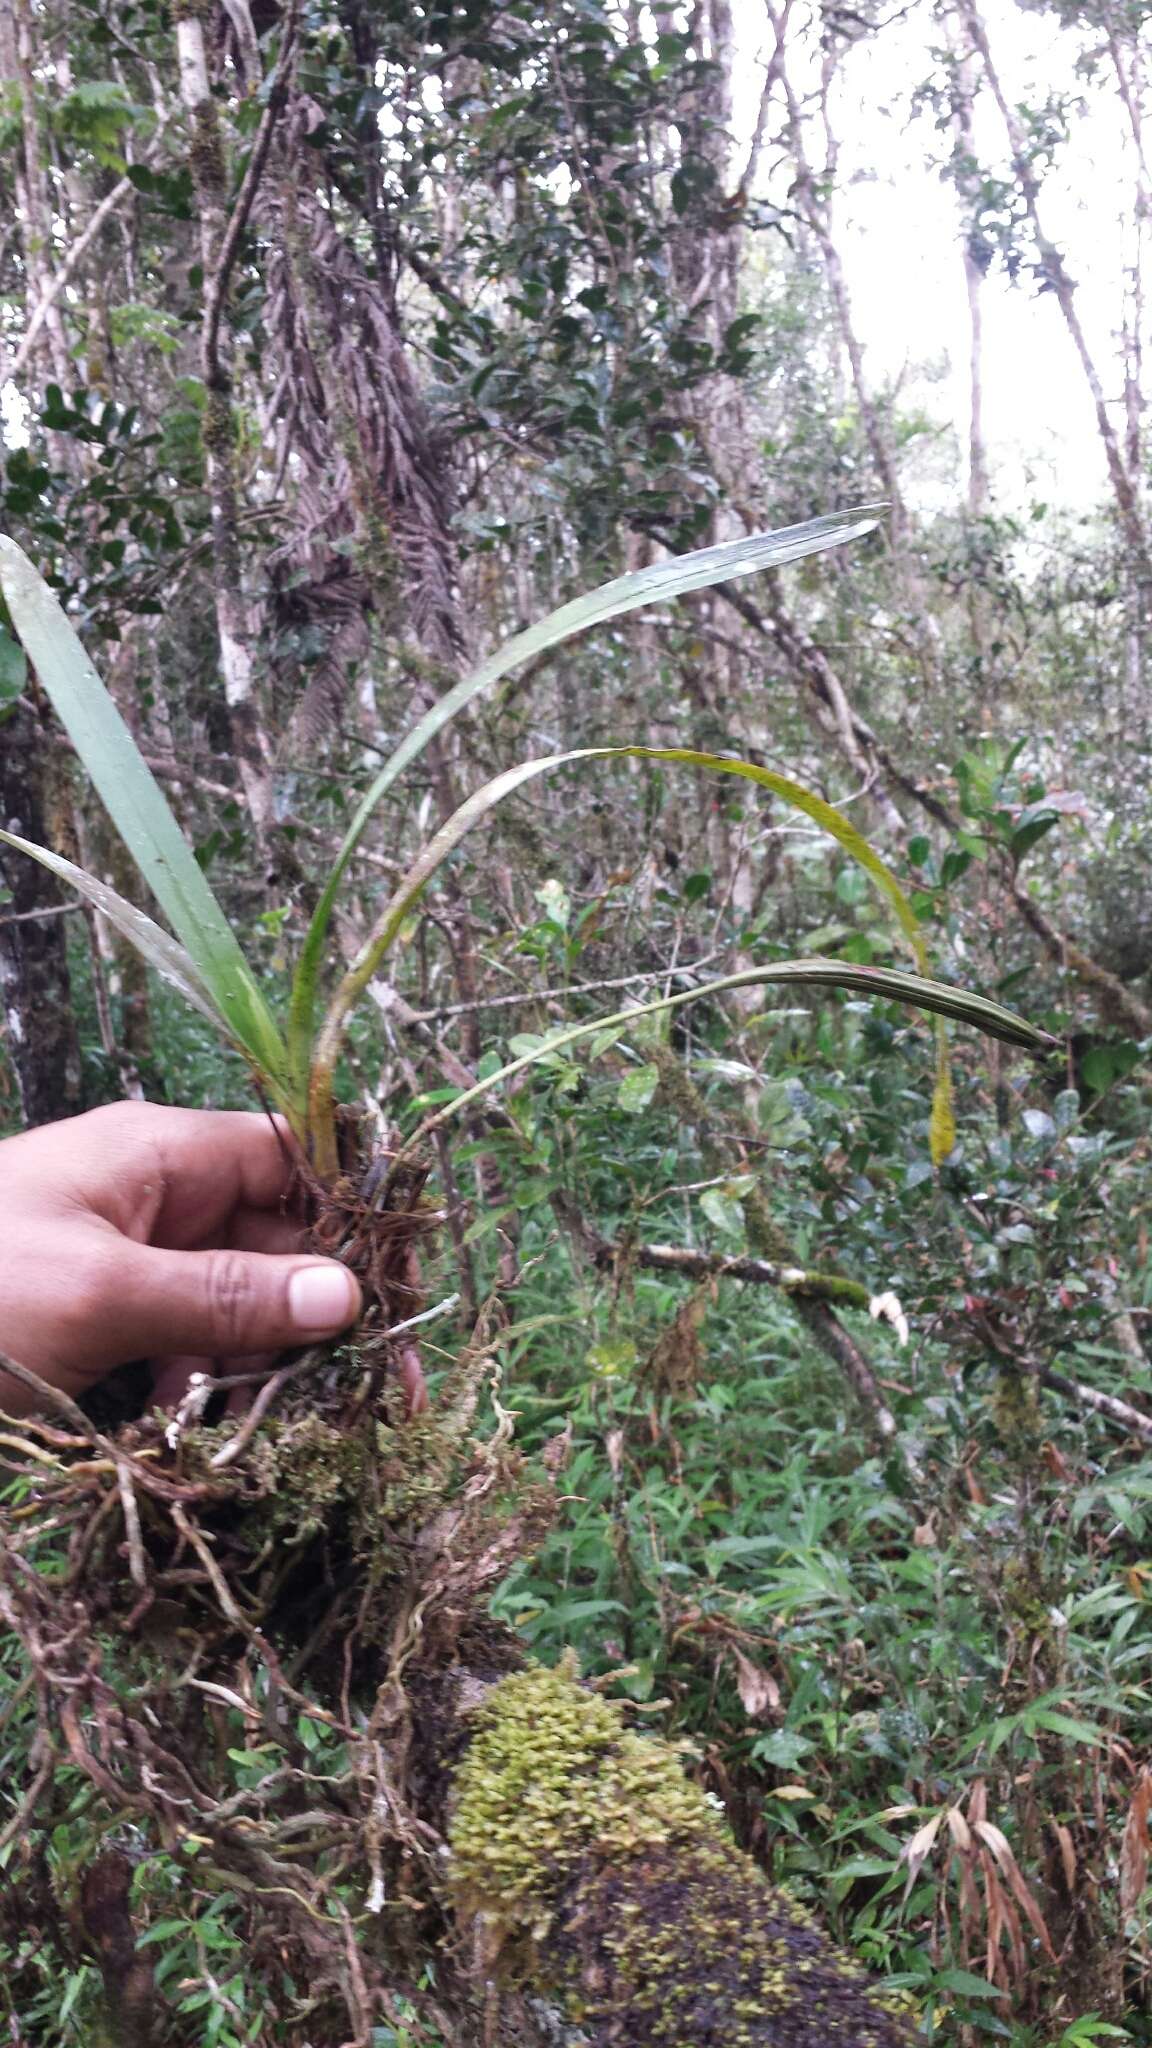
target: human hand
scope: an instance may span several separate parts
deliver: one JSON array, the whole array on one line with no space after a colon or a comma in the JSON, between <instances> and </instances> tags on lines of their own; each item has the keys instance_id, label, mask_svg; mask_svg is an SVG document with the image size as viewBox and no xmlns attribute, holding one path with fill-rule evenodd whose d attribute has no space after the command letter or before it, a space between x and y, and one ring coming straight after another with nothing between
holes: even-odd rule
<instances>
[{"instance_id":1,"label":"human hand","mask_svg":"<svg viewBox=\"0 0 1152 2048\"><path fill-rule=\"evenodd\" d=\"M201 1111L124 1102L0 1142L0 1350L72 1396L85 1392L118 1364L147 1358L153 1365L157 1401L171 1406L194 1371L245 1369L285 1348L332 1338L354 1320L362 1305L358 1283L342 1264L302 1253L302 1226L285 1211L292 1170L282 1131L263 1113ZM0 1370L0 1410L18 1416L36 1404L24 1385Z\"/></svg>"}]
</instances>

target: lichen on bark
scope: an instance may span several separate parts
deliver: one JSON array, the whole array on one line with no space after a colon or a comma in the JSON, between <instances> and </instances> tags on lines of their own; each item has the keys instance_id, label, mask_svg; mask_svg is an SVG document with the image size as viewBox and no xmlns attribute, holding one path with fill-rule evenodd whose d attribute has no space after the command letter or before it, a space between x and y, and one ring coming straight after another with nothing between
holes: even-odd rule
<instances>
[{"instance_id":1,"label":"lichen on bark","mask_svg":"<svg viewBox=\"0 0 1152 2048\"><path fill-rule=\"evenodd\" d=\"M496 1979L552 1998L595 2048L816 2048L906 2048L912 2035L858 1968L836 1952L801 1906L773 1886L732 1841L707 1795L687 1778L674 1746L628 1730L621 1707L579 1685L571 1661L556 1670L531 1668L501 1679L476 1711L474 1736L456 1775L449 1839L458 1916L474 1927L478 1957Z\"/></svg>"}]
</instances>

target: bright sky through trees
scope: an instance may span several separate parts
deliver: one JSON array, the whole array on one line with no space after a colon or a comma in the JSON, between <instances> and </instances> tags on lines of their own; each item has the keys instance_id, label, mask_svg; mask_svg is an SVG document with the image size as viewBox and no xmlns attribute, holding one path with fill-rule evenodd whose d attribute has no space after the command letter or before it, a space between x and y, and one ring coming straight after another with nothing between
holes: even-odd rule
<instances>
[{"instance_id":1,"label":"bright sky through trees","mask_svg":"<svg viewBox=\"0 0 1152 2048\"><path fill-rule=\"evenodd\" d=\"M966 434L968 322L955 193L939 172L950 145L917 97L934 72L942 34L934 13L922 7L894 15L885 33L859 41L844 57L833 111L843 151L834 217L855 311L874 380L899 379L904 407L921 406L943 431L939 445L926 445L907 473L908 495L928 510L950 497ZM1125 267L1131 262L1132 149L1118 116L1114 81L1084 75L1077 64L1090 40L1077 29L1061 30L1050 12L1027 13L1007 0L990 0L985 16L1012 101L1036 105L1058 93L1080 104L1070 117L1071 137L1043 184L1044 214L1078 285L1078 308L1099 361L1113 366ZM1090 403L1054 298L1025 277L1014 285L994 263L984 287L986 429L997 497L1007 509L1040 499L1075 507L1096 499L1105 474ZM759 0L735 0L736 29L751 60L735 69L736 125L742 144L751 131L772 36ZM980 157L997 169L1006 169L1005 139L996 109L983 97L975 110ZM787 183L765 150L760 189L785 204ZM1106 392L1120 413L1119 366ZM813 63L819 55L816 38L803 39Z\"/></svg>"}]
</instances>

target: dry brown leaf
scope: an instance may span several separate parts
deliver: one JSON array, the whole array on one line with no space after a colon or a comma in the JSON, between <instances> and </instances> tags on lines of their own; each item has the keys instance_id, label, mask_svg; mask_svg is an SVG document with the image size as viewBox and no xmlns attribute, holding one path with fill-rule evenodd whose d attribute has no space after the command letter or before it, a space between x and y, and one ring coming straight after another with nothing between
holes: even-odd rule
<instances>
[{"instance_id":1,"label":"dry brown leaf","mask_svg":"<svg viewBox=\"0 0 1152 2048\"><path fill-rule=\"evenodd\" d=\"M947 1813L947 1823L955 1845L964 1852L971 1847L972 1836L966 1818L958 1807L950 1807Z\"/></svg>"},{"instance_id":2,"label":"dry brown leaf","mask_svg":"<svg viewBox=\"0 0 1152 2048\"><path fill-rule=\"evenodd\" d=\"M694 1291L676 1312L670 1324L658 1339L643 1368L644 1377L657 1392L667 1393L682 1391L693 1386L698 1379L703 1356L703 1350L699 1333L709 1303L710 1289L706 1283Z\"/></svg>"},{"instance_id":3,"label":"dry brown leaf","mask_svg":"<svg viewBox=\"0 0 1152 2048\"><path fill-rule=\"evenodd\" d=\"M975 1831L990 1850L1003 1870L1014 1897L1023 1911L1050 1959L1055 1961L1055 1954L1049 1933L1039 1905L1021 1873L1010 1845L1001 1830L992 1823L985 1820L974 1821Z\"/></svg>"},{"instance_id":4,"label":"dry brown leaf","mask_svg":"<svg viewBox=\"0 0 1152 2048\"><path fill-rule=\"evenodd\" d=\"M771 1675L755 1663L734 1645L729 1645L730 1652L736 1667L738 1692L746 1714L751 1719L757 1719L780 1708L781 1698L779 1686Z\"/></svg>"},{"instance_id":5,"label":"dry brown leaf","mask_svg":"<svg viewBox=\"0 0 1152 2048\"><path fill-rule=\"evenodd\" d=\"M910 1893L922 1866L931 1851L944 1818L944 1809L935 1814L917 1830L901 1852L901 1856L908 1866L908 1877L905 1893L906 1898Z\"/></svg>"},{"instance_id":6,"label":"dry brown leaf","mask_svg":"<svg viewBox=\"0 0 1152 2048\"><path fill-rule=\"evenodd\" d=\"M561 1432L548 1440L543 1449L542 1458L546 1470L552 1479L556 1479L565 1468L568 1462L573 1440L573 1424L570 1417Z\"/></svg>"},{"instance_id":7,"label":"dry brown leaf","mask_svg":"<svg viewBox=\"0 0 1152 2048\"><path fill-rule=\"evenodd\" d=\"M992 1866L986 1859L981 1859L985 1869L986 1949L985 1974L990 1982L996 1982L1001 1958L1001 1938L1006 1925L1005 1898Z\"/></svg>"},{"instance_id":8,"label":"dry brown leaf","mask_svg":"<svg viewBox=\"0 0 1152 2048\"><path fill-rule=\"evenodd\" d=\"M1067 1890L1070 1896L1074 1895L1077 1872L1077 1859L1071 1831L1064 1824L1053 1821L1053 1825L1060 1851L1064 1879Z\"/></svg>"}]
</instances>

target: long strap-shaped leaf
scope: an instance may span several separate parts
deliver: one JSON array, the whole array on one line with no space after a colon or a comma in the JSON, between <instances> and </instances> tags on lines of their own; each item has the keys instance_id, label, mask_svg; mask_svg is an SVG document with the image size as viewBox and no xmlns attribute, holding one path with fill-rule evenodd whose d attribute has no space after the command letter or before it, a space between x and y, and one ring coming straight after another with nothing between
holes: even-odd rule
<instances>
[{"instance_id":1,"label":"long strap-shaped leaf","mask_svg":"<svg viewBox=\"0 0 1152 2048\"><path fill-rule=\"evenodd\" d=\"M33 858L95 907L104 917L132 943L154 969L219 1030L227 1031L226 1023L188 953L154 921L103 882L56 853L9 831L0 830L0 841Z\"/></svg>"},{"instance_id":2,"label":"long strap-shaped leaf","mask_svg":"<svg viewBox=\"0 0 1152 2048\"><path fill-rule=\"evenodd\" d=\"M326 1128L331 1075L349 1014L390 949L406 917L440 866L470 831L507 797L526 783L559 767L575 763L627 758L657 760L716 771L750 780L817 822L864 869L891 906L921 971L927 974L928 960L917 918L895 875L847 818L833 806L788 778L746 761L681 748L656 748L636 745L575 750L516 764L473 793L430 839L380 913L363 947L335 992L315 1048L312 1082L312 1128ZM947 1088L947 1063L942 1061L943 1089ZM948 1135L942 1120L938 1138Z\"/></svg>"},{"instance_id":3,"label":"long strap-shaped leaf","mask_svg":"<svg viewBox=\"0 0 1152 2048\"><path fill-rule=\"evenodd\" d=\"M199 983L208 991L230 1035L281 1093L286 1077L286 1055L280 1033L235 938L156 781L137 749L134 739L50 588L12 539L0 535L0 583L15 629L67 733L132 857L194 965Z\"/></svg>"},{"instance_id":4,"label":"long strap-shaped leaf","mask_svg":"<svg viewBox=\"0 0 1152 2048\"><path fill-rule=\"evenodd\" d=\"M343 874L376 807L403 771L462 708L521 664L584 631L644 606L717 585L754 571L777 567L862 537L876 528L883 505L856 508L679 556L613 580L557 609L543 620L509 639L425 714L382 767L357 808L312 919L297 966L288 1027L289 1056L295 1081L301 1082L309 1056L328 929Z\"/></svg>"},{"instance_id":5,"label":"long strap-shaped leaf","mask_svg":"<svg viewBox=\"0 0 1152 2048\"><path fill-rule=\"evenodd\" d=\"M604 1031L628 1027L632 1022L737 988L778 984L828 986L900 1001L971 1026L999 1040L1038 1054L1058 1049L1059 1041L992 1000L918 975L815 956L746 970L551 1033L538 1045L465 1090L419 1126L401 1150L408 1153L431 1133L483 1096L555 1052Z\"/></svg>"}]
</instances>

